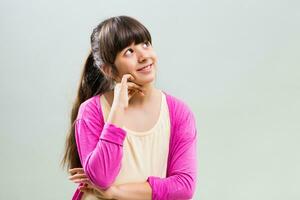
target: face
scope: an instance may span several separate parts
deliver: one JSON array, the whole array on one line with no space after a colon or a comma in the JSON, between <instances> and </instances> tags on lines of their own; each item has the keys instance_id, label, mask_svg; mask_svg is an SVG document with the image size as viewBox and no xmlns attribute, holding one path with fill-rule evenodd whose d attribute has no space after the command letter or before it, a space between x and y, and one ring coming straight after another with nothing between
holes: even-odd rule
<instances>
[{"instance_id":1,"label":"face","mask_svg":"<svg viewBox=\"0 0 300 200\"><path fill-rule=\"evenodd\" d=\"M145 85L150 83L154 81L155 77L157 61L157 56L150 42L143 42L139 44L133 43L129 46L125 48L117 54L115 61L115 65L118 71L118 75L119 81L124 74L131 74L135 78L134 81L137 84L141 85Z\"/></svg>"}]
</instances>

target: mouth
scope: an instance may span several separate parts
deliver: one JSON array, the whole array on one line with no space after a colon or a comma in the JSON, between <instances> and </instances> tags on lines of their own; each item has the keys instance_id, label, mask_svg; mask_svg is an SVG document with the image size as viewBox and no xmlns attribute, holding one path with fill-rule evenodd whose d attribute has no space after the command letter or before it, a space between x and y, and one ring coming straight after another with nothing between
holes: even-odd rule
<instances>
[{"instance_id":1,"label":"mouth","mask_svg":"<svg viewBox=\"0 0 300 200\"><path fill-rule=\"evenodd\" d=\"M151 69L153 64L152 62L151 64L150 64L138 69L137 71L147 71Z\"/></svg>"}]
</instances>

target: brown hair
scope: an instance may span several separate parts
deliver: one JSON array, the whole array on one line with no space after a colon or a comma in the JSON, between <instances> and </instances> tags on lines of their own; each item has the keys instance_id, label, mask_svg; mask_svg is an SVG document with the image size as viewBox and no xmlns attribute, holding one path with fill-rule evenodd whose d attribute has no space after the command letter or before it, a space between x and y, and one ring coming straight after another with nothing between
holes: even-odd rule
<instances>
[{"instance_id":1,"label":"brown hair","mask_svg":"<svg viewBox=\"0 0 300 200\"><path fill-rule=\"evenodd\" d=\"M79 157L76 144L75 135L75 124L79 108L82 103L93 96L104 93L114 88L114 81L106 75L102 68L103 64L108 64L111 68L112 72L116 74L118 73L114 63L117 54L125 48L133 43L138 44L147 41L152 45L151 35L144 25L132 17L126 16L115 16L107 19L103 21L93 29L91 36L91 49L84 64L83 69L78 87L77 94L71 110L70 123L70 127L66 139L64 155L61 161L63 167L67 166L68 169L78 167L82 167Z\"/></svg>"}]
</instances>

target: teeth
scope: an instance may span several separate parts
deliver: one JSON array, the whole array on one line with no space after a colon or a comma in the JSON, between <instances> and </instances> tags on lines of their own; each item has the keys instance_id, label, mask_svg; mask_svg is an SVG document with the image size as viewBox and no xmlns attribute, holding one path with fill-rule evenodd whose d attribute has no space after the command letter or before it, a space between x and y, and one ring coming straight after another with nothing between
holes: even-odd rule
<instances>
[{"instance_id":1,"label":"teeth","mask_svg":"<svg viewBox=\"0 0 300 200\"><path fill-rule=\"evenodd\" d=\"M150 68L151 64L149 65L148 66L141 69L139 70L145 70Z\"/></svg>"}]
</instances>

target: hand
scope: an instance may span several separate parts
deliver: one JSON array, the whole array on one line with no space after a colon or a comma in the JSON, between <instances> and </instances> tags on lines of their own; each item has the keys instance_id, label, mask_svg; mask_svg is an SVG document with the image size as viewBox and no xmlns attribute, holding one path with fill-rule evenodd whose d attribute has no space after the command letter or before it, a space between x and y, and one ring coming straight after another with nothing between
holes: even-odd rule
<instances>
[{"instance_id":1,"label":"hand","mask_svg":"<svg viewBox=\"0 0 300 200\"><path fill-rule=\"evenodd\" d=\"M116 84L115 88L114 89L114 96L113 101L109 115L107 121L108 122L120 127L123 127L125 114L125 109L128 107L129 101L132 97L133 96L139 92L142 95L144 95L143 91L141 86L136 84L132 82L129 82L128 79L133 80L134 80L134 77L130 74L124 74L122 78L121 82Z\"/></svg>"},{"instance_id":2,"label":"hand","mask_svg":"<svg viewBox=\"0 0 300 200\"><path fill-rule=\"evenodd\" d=\"M112 107L116 107L120 106L123 108L127 108L130 100L135 94L139 93L142 95L144 95L142 88L143 87L133 82L134 78L131 74L126 74L124 75L123 76L121 82L116 84L115 88L114 89L114 101L113 99Z\"/></svg>"},{"instance_id":3,"label":"hand","mask_svg":"<svg viewBox=\"0 0 300 200\"><path fill-rule=\"evenodd\" d=\"M69 180L73 181L75 183L84 183L83 185L79 187L79 190L83 192L86 192L93 193L98 197L100 197L108 199L113 199L114 197L114 193L116 189L116 187L114 186L112 186L105 190L99 188L91 182L84 172L83 168L74 168L69 170L69 171L71 174L71 176L69 178Z\"/></svg>"},{"instance_id":4,"label":"hand","mask_svg":"<svg viewBox=\"0 0 300 200\"><path fill-rule=\"evenodd\" d=\"M115 186L112 186L105 190L95 187L92 186L88 184L86 185L81 186L80 185L79 190L86 193L91 193L98 197L106 199L115 199L114 194L115 189L116 191Z\"/></svg>"},{"instance_id":5,"label":"hand","mask_svg":"<svg viewBox=\"0 0 300 200\"><path fill-rule=\"evenodd\" d=\"M75 183L81 183L88 184L92 184L91 182L84 172L83 168L72 168L74 169L69 169L69 173L72 175L68 177L69 179L70 180L74 182Z\"/></svg>"}]
</instances>

